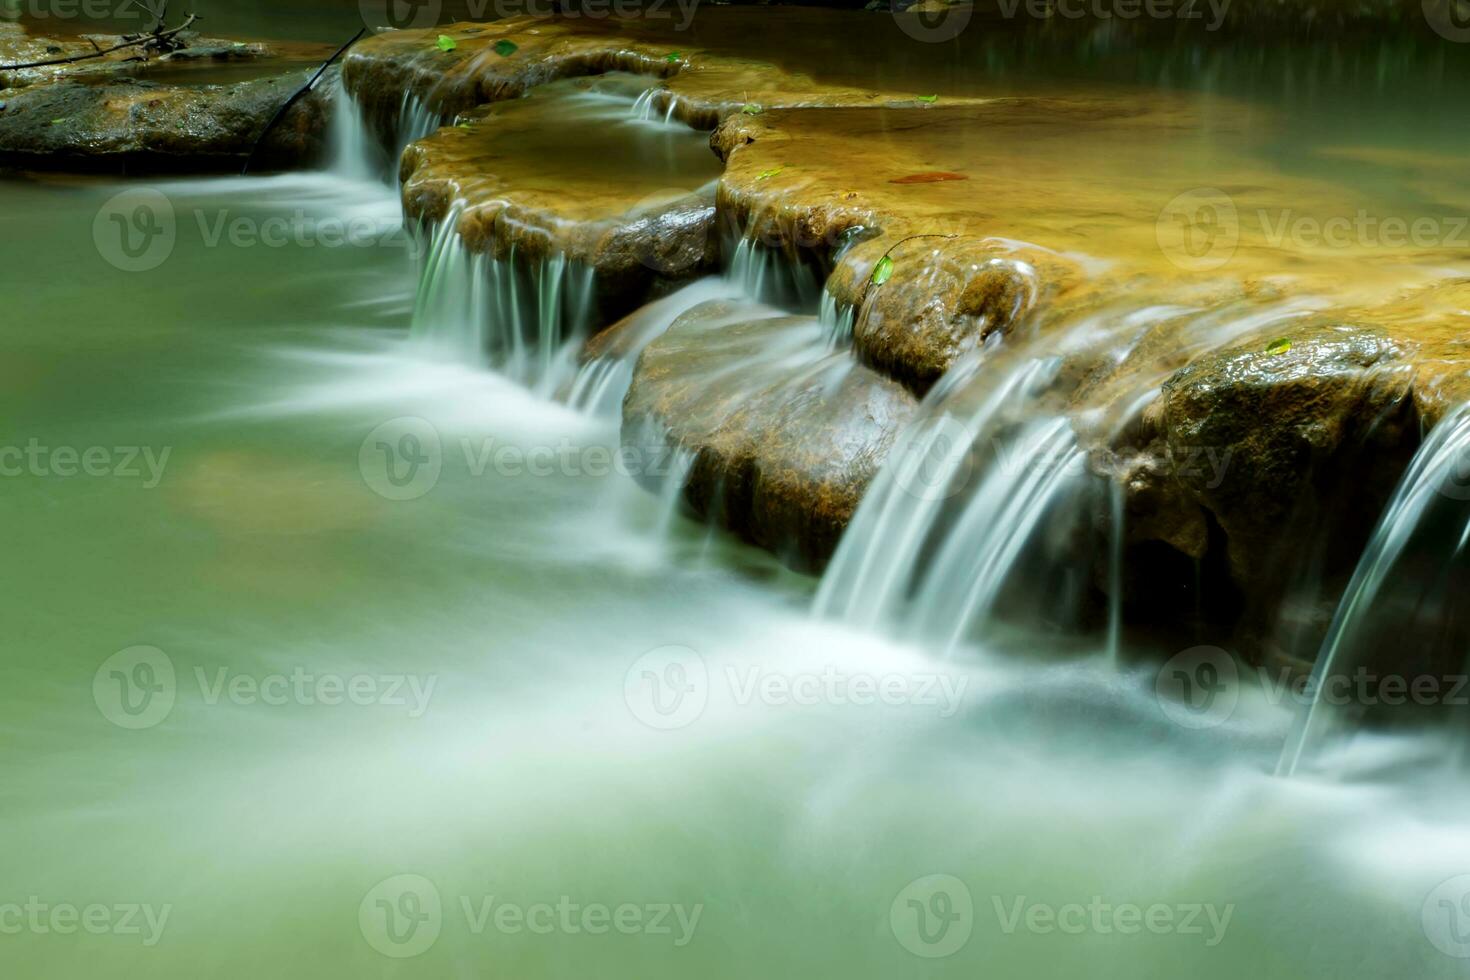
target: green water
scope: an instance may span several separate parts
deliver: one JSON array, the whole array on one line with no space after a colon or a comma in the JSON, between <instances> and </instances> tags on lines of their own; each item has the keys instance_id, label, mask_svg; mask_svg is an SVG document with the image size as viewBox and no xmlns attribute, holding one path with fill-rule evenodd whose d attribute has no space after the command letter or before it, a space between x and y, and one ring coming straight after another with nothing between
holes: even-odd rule
<instances>
[{"instance_id":1,"label":"green water","mask_svg":"<svg viewBox=\"0 0 1470 980\"><path fill-rule=\"evenodd\" d=\"M1334 783L1270 778L1292 711L1256 694L1215 727L1195 727L1156 698L1153 675L1118 675L1102 660L1062 663L1032 642L956 661L810 618L815 582L679 517L609 465L617 424L574 414L485 372L431 359L407 340L416 276L393 193L376 185L313 176L151 183L173 207L173 245L129 255L118 239L142 184L10 181L0 185L0 524L4 530L0 748L0 976L20 978L912 977L1451 977L1464 975L1460 876L1470 870L1462 793L1435 783L1412 741L1368 742L1355 779ZM1445 103L1425 100L1396 112L1385 95L1365 125L1384 143L1452 153L1464 144ZM265 6L212 10L211 29L334 38L347 5L314 5L279 33ZM868 71L941 83L954 65L915 47ZM1352 102L1329 97L1312 142L1345 135ZM1102 59L1093 72L1134 81L1159 67ZM1320 167L1309 153L1281 146L1281 169ZM1392 164L1349 175L1376 189L1393 182ZM1249 90L1250 72L1237 65L1223 89ZM953 76L971 86L991 70L978 63Z\"/></svg>"},{"instance_id":2,"label":"green water","mask_svg":"<svg viewBox=\"0 0 1470 980\"><path fill-rule=\"evenodd\" d=\"M812 582L682 520L660 538L658 502L622 477L531 476L494 462L478 474L461 447L589 447L614 443L612 425L573 415L485 374L424 360L405 344L413 268L391 229L395 204L386 192L308 177L161 185L179 215L174 251L153 271L122 273L94 246L93 217L120 186L7 183L0 237L6 299L2 445L50 453L0 482L6 538L3 749L0 753L0 967L6 977L608 977L1455 976L1460 965L1428 942L1420 913L1433 887L1469 861L1458 815L1406 780L1328 786L1268 778L1287 715L1263 704L1199 733L1169 722L1145 678L1114 677L1101 663L1046 667L1006 656L954 663L808 619ZM193 213L249 218L356 213L382 227L363 247L209 245ZM369 435L402 416L425 420L442 441L438 482L411 500L383 480ZM643 694L644 670L667 678L668 645L681 664L705 668L704 697L662 715ZM111 473L68 475L63 447L106 449ZM149 446L162 472L125 475L121 449ZM887 702L860 704L862 680L897 684ZM134 672L164 656L175 682ZM1159 932L1136 927L1151 906Z\"/></svg>"}]
</instances>

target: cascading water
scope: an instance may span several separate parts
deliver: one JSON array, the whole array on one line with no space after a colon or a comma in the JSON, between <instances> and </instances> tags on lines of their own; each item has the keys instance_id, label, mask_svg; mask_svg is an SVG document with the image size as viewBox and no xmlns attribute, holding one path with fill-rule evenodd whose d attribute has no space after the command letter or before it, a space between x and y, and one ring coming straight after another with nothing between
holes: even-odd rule
<instances>
[{"instance_id":1,"label":"cascading water","mask_svg":"<svg viewBox=\"0 0 1470 980\"><path fill-rule=\"evenodd\" d=\"M1470 584L1470 406L1461 406L1439 421L1422 444L1378 524L1337 609L1306 690L1306 701L1278 764L1278 774L1290 775L1323 761L1349 741L1406 726L1441 725L1450 735L1449 756L1463 757L1470 720L1465 678L1470 675L1470 622L1463 599Z\"/></svg>"},{"instance_id":2,"label":"cascading water","mask_svg":"<svg viewBox=\"0 0 1470 980\"><path fill-rule=\"evenodd\" d=\"M648 88L641 92L634 101L630 111L631 118L639 122L656 123L664 125L672 125L676 103L674 97L663 88ZM660 94L669 95L661 112L658 106Z\"/></svg>"},{"instance_id":3,"label":"cascading water","mask_svg":"<svg viewBox=\"0 0 1470 980\"><path fill-rule=\"evenodd\" d=\"M831 349L848 348L852 343L856 312L855 307L841 303L828 291L824 290L821 297L818 318L829 338Z\"/></svg>"},{"instance_id":4,"label":"cascading water","mask_svg":"<svg viewBox=\"0 0 1470 980\"><path fill-rule=\"evenodd\" d=\"M380 180L385 168L382 150L369 132L360 105L338 77L332 84L332 118L329 125L331 146L328 168L336 175L357 180Z\"/></svg>"},{"instance_id":5,"label":"cascading water","mask_svg":"<svg viewBox=\"0 0 1470 980\"><path fill-rule=\"evenodd\" d=\"M821 281L812 267L799 259L793 259L781 251L764 245L749 236L743 236L734 240L727 240L724 254L730 256L727 277L744 295L756 300L796 311L815 312L827 297ZM834 303L832 315L835 323L836 311Z\"/></svg>"},{"instance_id":6,"label":"cascading water","mask_svg":"<svg viewBox=\"0 0 1470 980\"><path fill-rule=\"evenodd\" d=\"M869 629L900 621L921 633L941 638L951 648L961 641L975 620L990 608L1021 550L1049 509L1086 479L1068 418L1039 416L1017 423L1015 408L1042 395L1054 377L1059 362L1051 357L1022 359L998 379L962 418L951 413L945 403L975 371L974 363L956 367L931 397L927 416L906 430L860 506L824 578L815 605L819 615L840 618Z\"/></svg>"},{"instance_id":7,"label":"cascading water","mask_svg":"<svg viewBox=\"0 0 1470 980\"><path fill-rule=\"evenodd\" d=\"M999 335L952 367L927 396L920 418L902 434L860 505L825 574L814 607L819 616L844 620L863 628L889 627L929 637L951 652L994 622L993 612L1004 596L1006 610L1019 618L1026 593L1046 593L1045 609L1024 609L1056 626L1079 621L1094 558L1110 577L1103 642L1116 660L1120 643L1124 500L1114 481L1092 474L1073 431L1087 409L1060 411L1047 398L1064 358L1084 353L1120 364L1151 329L1176 321L1183 324L1173 347L1183 361L1303 314L1315 305L1307 299L1259 309L1201 312L1170 305L1111 311L1036 333L1036 325L1018 326L1004 342ZM1109 417L1086 420L1105 443L1156 396L1160 383L1179 366L1178 361L1129 373L1111 393ZM1088 533L1092 513L1107 514L1108 532L1104 541ZM1019 580L1034 584L1029 590L1006 589Z\"/></svg>"},{"instance_id":8,"label":"cascading water","mask_svg":"<svg viewBox=\"0 0 1470 980\"><path fill-rule=\"evenodd\" d=\"M601 353L586 361L579 369L565 400L575 408L596 415L615 414L630 381L638 355L648 343L666 331L677 318L696 306L707 301L738 296L738 292L727 278L710 276L689 284L668 296L645 305L625 319L620 327L615 349Z\"/></svg>"},{"instance_id":9,"label":"cascading water","mask_svg":"<svg viewBox=\"0 0 1470 980\"><path fill-rule=\"evenodd\" d=\"M412 336L424 349L437 357L493 368L547 395L570 383L575 372L578 347L590 330L595 290L593 271L558 254L525 261L512 248L505 260L467 251L457 229L461 211L456 208L429 230L413 317Z\"/></svg>"},{"instance_id":10,"label":"cascading water","mask_svg":"<svg viewBox=\"0 0 1470 980\"><path fill-rule=\"evenodd\" d=\"M362 106L338 77L332 84L333 115L329 126L331 148L328 168L336 175L357 180L383 181L396 185L398 161L408 144L426 137L441 127L445 121L413 93L405 93L391 133L378 135L368 123Z\"/></svg>"}]
</instances>

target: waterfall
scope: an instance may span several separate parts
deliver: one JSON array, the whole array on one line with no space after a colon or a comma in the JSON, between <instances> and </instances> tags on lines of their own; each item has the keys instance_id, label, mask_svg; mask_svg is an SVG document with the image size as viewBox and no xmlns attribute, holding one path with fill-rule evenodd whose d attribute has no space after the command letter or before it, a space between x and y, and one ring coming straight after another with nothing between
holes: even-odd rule
<instances>
[{"instance_id":1,"label":"waterfall","mask_svg":"<svg viewBox=\"0 0 1470 980\"><path fill-rule=\"evenodd\" d=\"M577 352L592 326L595 283L592 269L559 253L526 261L513 246L505 260L467 250L457 229L461 210L453 207L445 219L429 229L413 316L412 335L421 348L437 357L488 366L547 395L572 382Z\"/></svg>"},{"instance_id":2,"label":"waterfall","mask_svg":"<svg viewBox=\"0 0 1470 980\"><path fill-rule=\"evenodd\" d=\"M919 417L898 436L888 458L862 500L825 573L815 604L815 613L870 629L886 627L927 636L951 651L980 633L992 611L1003 607L1011 618L1032 617L1032 625L1079 626L1096 557L1109 576L1106 631L1100 639L1115 658L1121 639L1124 498L1121 488L1090 472L1073 428L1084 412L1103 444L1147 406L1179 362L1139 365L1110 391L1109 408L1084 406L1065 414L1047 404L1064 359L1086 353L1121 365L1142 338L1168 322L1178 324L1175 348L1186 360L1304 314L1314 303L1296 300L1264 307L1203 311L1164 305L1112 310L1048 327L1043 335L1030 324L993 338L952 366L925 398ZM827 297L822 318L834 333L846 329L851 317ZM1107 515L1107 537L1093 534L1094 513ZM1018 583L1035 581L1035 589L1019 590Z\"/></svg>"},{"instance_id":3,"label":"waterfall","mask_svg":"<svg viewBox=\"0 0 1470 980\"><path fill-rule=\"evenodd\" d=\"M848 348L852 343L857 309L850 304L840 303L833 294L824 290L821 296L818 319L828 338L830 348L834 350Z\"/></svg>"},{"instance_id":4,"label":"waterfall","mask_svg":"<svg viewBox=\"0 0 1470 980\"><path fill-rule=\"evenodd\" d=\"M918 632L941 638L946 652L952 652L988 617L1009 577L1016 571L1023 550L1036 545L1038 529L1070 495L1086 489L1088 475L1068 417L1039 418L1023 425L1019 434L1007 443L995 442L998 460L985 471L949 536L916 586L910 622Z\"/></svg>"},{"instance_id":5,"label":"waterfall","mask_svg":"<svg viewBox=\"0 0 1470 980\"><path fill-rule=\"evenodd\" d=\"M567 401L573 407L590 414L607 415L617 411L626 392L639 354L653 340L665 332L679 316L698 305L711 300L734 297L738 295L729 281L720 277L710 276L689 284L669 295L645 305L611 328L615 336L608 349L587 360L580 368L567 395Z\"/></svg>"},{"instance_id":6,"label":"waterfall","mask_svg":"<svg viewBox=\"0 0 1470 980\"><path fill-rule=\"evenodd\" d=\"M741 237L737 242L728 242L724 252L730 256L727 277L744 295L758 302L767 303L796 312L816 312L826 293L814 269L800 259L763 245L749 237Z\"/></svg>"},{"instance_id":7,"label":"waterfall","mask_svg":"<svg viewBox=\"0 0 1470 980\"><path fill-rule=\"evenodd\" d=\"M1306 702L1283 751L1277 774L1291 775L1367 727L1383 730L1430 721L1468 727L1466 677L1470 669L1470 622L1464 601L1470 583L1470 407L1456 408L1433 428L1412 461L1375 529L1336 611L1306 689Z\"/></svg>"},{"instance_id":8,"label":"waterfall","mask_svg":"<svg viewBox=\"0 0 1470 980\"><path fill-rule=\"evenodd\" d=\"M957 415L953 408L974 368L952 370L926 401L925 414L901 434L888 460L864 498L825 575L816 600L816 613L870 628L903 623L954 648L993 605L1017 558L1051 508L1086 480L1086 472L1067 417L1039 414L1017 422L1016 409L1042 394L1054 378L1060 362L1056 357L1022 358L1000 372L967 413Z\"/></svg>"},{"instance_id":9,"label":"waterfall","mask_svg":"<svg viewBox=\"0 0 1470 980\"><path fill-rule=\"evenodd\" d=\"M427 137L450 121L428 107L426 103L411 91L404 91L394 135L395 147L394 161L401 157L404 149L411 143Z\"/></svg>"},{"instance_id":10,"label":"waterfall","mask_svg":"<svg viewBox=\"0 0 1470 980\"><path fill-rule=\"evenodd\" d=\"M655 123L668 126L673 124L673 116L677 100L666 88L646 88L635 99L630 110L630 117L637 122ZM657 102L660 95L668 95L667 103L661 113L658 108Z\"/></svg>"},{"instance_id":11,"label":"waterfall","mask_svg":"<svg viewBox=\"0 0 1470 980\"><path fill-rule=\"evenodd\" d=\"M379 134L369 125L361 104L345 87L339 77L331 83L333 110L329 125L330 145L329 171L345 178L386 182L396 187L398 162L408 145L431 134L446 122L413 93L405 93L391 133Z\"/></svg>"},{"instance_id":12,"label":"waterfall","mask_svg":"<svg viewBox=\"0 0 1470 980\"><path fill-rule=\"evenodd\" d=\"M368 128L360 105L337 77L332 83L331 97L333 108L329 125L330 147L329 170L342 177L357 180L379 180L387 168L383 150Z\"/></svg>"},{"instance_id":13,"label":"waterfall","mask_svg":"<svg viewBox=\"0 0 1470 980\"><path fill-rule=\"evenodd\" d=\"M765 302L796 298L798 304L820 294L819 322L831 340L829 350L850 344L854 311L823 291L809 267L789 264L781 254L743 238L726 252L733 256L723 276L703 278L641 308L610 329L617 337L607 348L582 365L566 398L572 406L595 415L615 413L629 384L639 354L651 341L666 331L678 317L705 302L718 299L742 299L750 319L778 315L781 311Z\"/></svg>"}]
</instances>

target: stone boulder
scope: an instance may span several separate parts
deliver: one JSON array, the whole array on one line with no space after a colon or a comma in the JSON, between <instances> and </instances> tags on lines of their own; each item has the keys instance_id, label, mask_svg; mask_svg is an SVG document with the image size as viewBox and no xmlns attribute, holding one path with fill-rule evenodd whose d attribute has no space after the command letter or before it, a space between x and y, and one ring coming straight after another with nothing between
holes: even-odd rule
<instances>
[{"instance_id":1,"label":"stone boulder","mask_svg":"<svg viewBox=\"0 0 1470 980\"><path fill-rule=\"evenodd\" d=\"M684 497L695 512L782 556L796 568L823 567L901 427L913 417L918 401L901 385L854 361L849 351L835 350L814 317L775 316L749 320L749 308L717 300L693 309L647 346L639 359L623 409L624 442L653 457L672 445L694 453Z\"/></svg>"}]
</instances>

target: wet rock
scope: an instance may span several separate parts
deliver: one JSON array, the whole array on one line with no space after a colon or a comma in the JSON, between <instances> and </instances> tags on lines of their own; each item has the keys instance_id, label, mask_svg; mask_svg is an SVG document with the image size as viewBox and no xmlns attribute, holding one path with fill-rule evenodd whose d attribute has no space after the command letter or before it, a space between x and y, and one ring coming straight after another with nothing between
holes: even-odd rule
<instances>
[{"instance_id":1,"label":"wet rock","mask_svg":"<svg viewBox=\"0 0 1470 980\"><path fill-rule=\"evenodd\" d=\"M696 134L668 134L660 146L662 166L650 166L636 128L609 127L609 132L587 133L588 111L577 99L586 82L572 80L546 85L529 98L494 104L460 116L458 125L445 127L406 148L401 165L405 213L411 221L442 221L453 209L466 248L504 260L512 253L531 262L560 255L594 270L602 313L599 326L623 315L666 287L712 271L718 263L714 200L705 188L718 177L719 164Z\"/></svg>"},{"instance_id":2,"label":"wet rock","mask_svg":"<svg viewBox=\"0 0 1470 980\"><path fill-rule=\"evenodd\" d=\"M798 568L819 568L825 563L897 433L916 411L916 399L904 387L853 361L848 351L830 351L828 339L813 318L780 316L749 320L749 307L715 301L692 310L646 347L638 362L623 411L624 442L652 455L663 445L676 445L695 453L684 496L696 512L781 555Z\"/></svg>"},{"instance_id":3,"label":"wet rock","mask_svg":"<svg viewBox=\"0 0 1470 980\"><path fill-rule=\"evenodd\" d=\"M696 452L686 496L695 508L760 543L819 565L914 398L962 361L984 381L992 346L1059 361L1044 409L1071 414L1096 469L1123 487L1130 607L1157 620L1172 615L1179 581L1196 579L1230 594L1218 616L1267 623L1292 575L1344 575L1418 439L1418 428L1469 395L1465 285L1439 285L1407 304L1403 295L1429 270L1463 269L1463 251L1448 243L1409 248L1344 248L1273 239L1255 216L1283 211L1325 221L1341 212L1344 189L1333 172L1286 172L1258 146L1291 136L1266 109L1212 97L1206 115L1192 96L1090 84L1084 93L978 100L841 88L747 56L783 43L755 38L779 13L714 11L686 36L654 24L513 20L447 29L456 47L438 51L435 32L402 32L373 39L350 55L344 76L382 126L392 127L407 92L448 117L462 113L485 130L485 144L442 130L404 158L409 211L434 216L465 200L465 238L486 251L568 249L643 287L643 272L625 258L667 241L669 264L697 268L706 258L708 211L622 233L624 205L572 181L564 208L507 152L486 163L516 123L474 107L516 98L548 80L620 70L656 76L645 102L659 115L714 130L709 143L723 166L713 208L722 225L794 262L831 270L827 295L854 313L852 350L828 354L811 318L755 318L731 309L688 316L643 352L624 410L630 440L644 427ZM1423 173L1452 187L1461 163L1424 158ZM791 13L803 25L834 23L832 13ZM800 66L802 54L781 48L769 58ZM1252 325L1281 320L1291 321L1263 335ZM1291 347L1266 351L1278 331Z\"/></svg>"},{"instance_id":4,"label":"wet rock","mask_svg":"<svg viewBox=\"0 0 1470 980\"><path fill-rule=\"evenodd\" d=\"M332 52L320 45L249 43L206 37L190 31L175 36L182 47L169 53L142 55L140 47L125 48L75 62L0 72L0 162L34 169L70 169L126 171L208 171L239 168L272 117ZM300 166L315 161L322 153L329 109L322 84L297 102L263 143L257 163L264 168ZM114 35L87 35L54 39L27 34L19 25L0 25L0 64L15 64L85 55L115 47L125 39Z\"/></svg>"},{"instance_id":5,"label":"wet rock","mask_svg":"<svg viewBox=\"0 0 1470 980\"><path fill-rule=\"evenodd\" d=\"M218 86L181 87L125 78L95 82L64 81L29 87L8 98L0 123L0 159L9 164L40 169L200 171L238 169L279 107L307 80L307 74L295 74ZM261 149L259 165L264 168L300 167L321 157L330 108L321 88L301 98L275 127Z\"/></svg>"},{"instance_id":6,"label":"wet rock","mask_svg":"<svg viewBox=\"0 0 1470 980\"><path fill-rule=\"evenodd\" d=\"M1169 379L1148 415L1162 437L1171 481L1220 528L1230 575L1246 600L1244 629L1269 632L1280 603L1307 574L1333 595L1343 587L1370 532L1419 441L1420 418L1409 391L1413 376L1408 347L1375 330L1339 324L1316 324L1287 331L1283 338L1263 340L1203 357ZM1178 512L1165 502L1157 509Z\"/></svg>"},{"instance_id":7,"label":"wet rock","mask_svg":"<svg viewBox=\"0 0 1470 980\"><path fill-rule=\"evenodd\" d=\"M716 7L702 9L690 24L673 17L559 19L523 15L486 23L458 23L425 30L390 31L362 41L345 57L344 80L382 132L391 130L406 94L447 118L482 104L517 99L536 86L566 78L621 72L650 76L650 108L659 115L710 131L725 117L744 110L804 106L877 106L912 102L912 94L820 82L796 67L811 59L807 39L852 28L830 12L795 8L749 10ZM783 50L793 55L782 63L728 53L740 49L753 52ZM443 51L436 42L441 35L452 39L455 47Z\"/></svg>"},{"instance_id":8,"label":"wet rock","mask_svg":"<svg viewBox=\"0 0 1470 980\"><path fill-rule=\"evenodd\" d=\"M1002 335L1044 302L1054 308L1060 302L1059 295L1075 288L1083 278L1081 271L1062 257L1041 248L1002 240L936 239L919 236L902 241L876 256L883 243L864 243L828 288L841 301L855 302L854 346L864 361L923 393L960 358L996 334ZM886 258L888 272L882 283L875 282L873 272L859 282L851 270L874 269Z\"/></svg>"}]
</instances>

